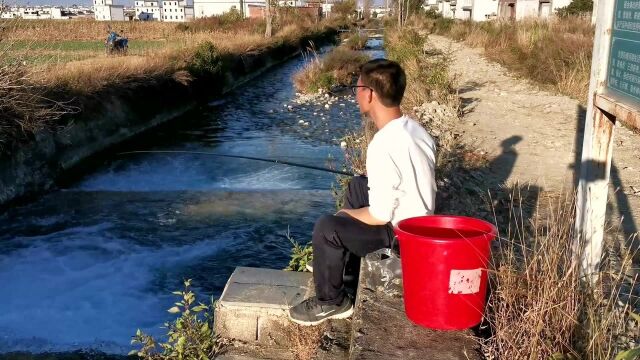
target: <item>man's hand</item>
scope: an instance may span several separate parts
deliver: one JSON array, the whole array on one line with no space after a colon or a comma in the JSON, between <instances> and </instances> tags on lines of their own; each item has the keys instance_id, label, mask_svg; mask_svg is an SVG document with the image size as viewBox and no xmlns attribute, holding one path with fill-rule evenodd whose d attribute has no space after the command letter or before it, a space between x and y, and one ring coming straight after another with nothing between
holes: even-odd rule
<instances>
[{"instance_id":1,"label":"man's hand","mask_svg":"<svg viewBox=\"0 0 640 360\"><path fill-rule=\"evenodd\" d=\"M369 207L366 207L358 209L340 209L336 215L342 212L349 215L354 218L360 221L369 225L385 225L387 222L382 221L372 216L369 210Z\"/></svg>"}]
</instances>

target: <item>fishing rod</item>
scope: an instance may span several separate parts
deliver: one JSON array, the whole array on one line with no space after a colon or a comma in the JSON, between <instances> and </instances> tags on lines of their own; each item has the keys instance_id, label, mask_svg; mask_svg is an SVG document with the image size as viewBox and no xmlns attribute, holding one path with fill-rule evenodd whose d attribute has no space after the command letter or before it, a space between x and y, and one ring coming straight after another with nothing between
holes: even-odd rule
<instances>
[{"instance_id":1,"label":"fishing rod","mask_svg":"<svg viewBox=\"0 0 640 360\"><path fill-rule=\"evenodd\" d=\"M275 159L270 159L246 156L214 153L210 152L196 151L166 150L150 150L144 151L131 151L119 153L118 155L123 155L147 153L172 154L185 154L204 155L231 158L251 160L266 162L285 165L309 169L349 176L355 176L354 174L337 170L321 167L297 163Z\"/></svg>"}]
</instances>

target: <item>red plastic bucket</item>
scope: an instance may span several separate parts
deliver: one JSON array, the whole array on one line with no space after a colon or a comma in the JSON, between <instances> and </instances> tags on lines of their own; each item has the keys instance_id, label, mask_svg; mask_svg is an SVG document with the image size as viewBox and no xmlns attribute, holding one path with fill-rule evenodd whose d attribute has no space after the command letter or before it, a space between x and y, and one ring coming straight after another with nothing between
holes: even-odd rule
<instances>
[{"instance_id":1,"label":"red plastic bucket","mask_svg":"<svg viewBox=\"0 0 640 360\"><path fill-rule=\"evenodd\" d=\"M496 227L485 221L468 217L454 216L425 216L401 220L394 229L399 240L402 269L405 311L408 318L416 324L433 329L454 330L470 328L480 323L484 311L487 286L487 270L491 241L496 237Z\"/></svg>"}]
</instances>

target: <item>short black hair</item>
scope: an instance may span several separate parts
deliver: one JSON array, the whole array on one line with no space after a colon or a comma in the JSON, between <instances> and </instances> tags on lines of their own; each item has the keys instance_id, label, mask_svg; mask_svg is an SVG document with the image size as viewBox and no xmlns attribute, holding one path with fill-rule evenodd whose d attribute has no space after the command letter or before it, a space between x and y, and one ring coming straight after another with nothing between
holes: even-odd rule
<instances>
[{"instance_id":1,"label":"short black hair","mask_svg":"<svg viewBox=\"0 0 640 360\"><path fill-rule=\"evenodd\" d=\"M388 107L399 106L402 100L406 86L406 75L403 69L397 62L385 59L375 59L363 64L360 68L360 76L363 84L371 88L376 93L382 104Z\"/></svg>"}]
</instances>

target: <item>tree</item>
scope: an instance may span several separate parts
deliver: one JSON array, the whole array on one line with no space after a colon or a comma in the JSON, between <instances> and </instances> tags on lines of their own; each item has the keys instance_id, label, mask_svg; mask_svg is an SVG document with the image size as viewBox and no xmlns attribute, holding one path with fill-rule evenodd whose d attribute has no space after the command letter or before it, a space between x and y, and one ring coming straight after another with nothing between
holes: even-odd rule
<instances>
[{"instance_id":1,"label":"tree","mask_svg":"<svg viewBox=\"0 0 640 360\"><path fill-rule=\"evenodd\" d=\"M371 0L363 0L363 15L362 15L364 20L368 20L370 18Z\"/></svg>"},{"instance_id":2,"label":"tree","mask_svg":"<svg viewBox=\"0 0 640 360\"><path fill-rule=\"evenodd\" d=\"M594 8L594 0L573 0L569 5L558 9L557 12L560 17L564 17L583 14L591 12Z\"/></svg>"},{"instance_id":3,"label":"tree","mask_svg":"<svg viewBox=\"0 0 640 360\"><path fill-rule=\"evenodd\" d=\"M398 27L402 27L406 22L410 16L419 12L423 4L423 0L397 0L398 16L397 23L398 21Z\"/></svg>"},{"instance_id":4,"label":"tree","mask_svg":"<svg viewBox=\"0 0 640 360\"><path fill-rule=\"evenodd\" d=\"M348 17L352 15L356 12L356 4L355 0L343 0L345 1L338 2L333 5L332 9L332 13L342 17Z\"/></svg>"},{"instance_id":5,"label":"tree","mask_svg":"<svg viewBox=\"0 0 640 360\"><path fill-rule=\"evenodd\" d=\"M272 20L273 20L270 0L265 0L265 18L266 22L265 37L270 38L272 35Z\"/></svg>"}]
</instances>

